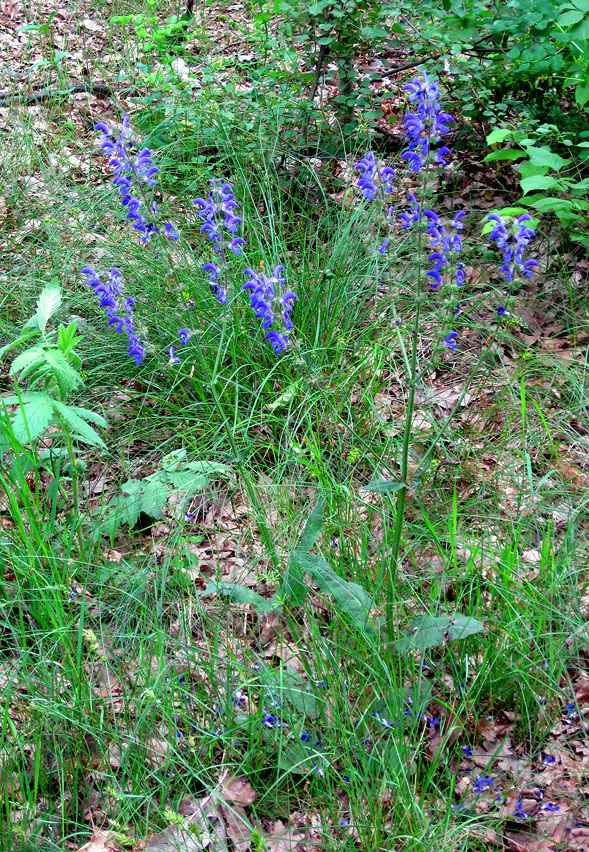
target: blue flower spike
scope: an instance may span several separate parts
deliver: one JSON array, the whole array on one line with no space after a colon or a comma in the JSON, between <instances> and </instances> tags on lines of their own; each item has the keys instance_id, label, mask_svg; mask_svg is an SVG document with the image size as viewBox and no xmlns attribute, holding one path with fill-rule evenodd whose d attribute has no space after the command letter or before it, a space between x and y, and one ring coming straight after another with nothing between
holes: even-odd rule
<instances>
[{"instance_id":1,"label":"blue flower spike","mask_svg":"<svg viewBox=\"0 0 589 852\"><path fill-rule=\"evenodd\" d=\"M133 358L136 365L140 366L145 356L145 347L135 333L132 316L136 301L130 295L121 306L119 299L123 292L122 283L122 275L119 269L111 268L109 275L109 283L103 283L100 279L97 272L92 267L86 266L79 271L85 276L86 282L100 299L99 303L100 307L105 309L105 313L108 319L106 324L113 327L118 334L125 331L128 337L129 351L129 356Z\"/></svg>"},{"instance_id":2,"label":"blue flower spike","mask_svg":"<svg viewBox=\"0 0 589 852\"><path fill-rule=\"evenodd\" d=\"M160 232L160 228L151 221L147 220L141 210L144 201L136 195L137 189L141 193L156 186L156 176L159 169L154 165L149 148L142 148L134 155L134 133L129 116L125 114L116 133L103 122L96 123L94 130L99 133L99 145L108 158L108 164L114 174L113 183L118 189L121 195L121 204L127 210L126 219L132 222L132 227L141 234L141 242L145 245L154 234ZM170 222L165 224L164 235L176 242L180 235ZM155 215L157 211L157 202L152 200L150 206L151 213Z\"/></svg>"}]
</instances>

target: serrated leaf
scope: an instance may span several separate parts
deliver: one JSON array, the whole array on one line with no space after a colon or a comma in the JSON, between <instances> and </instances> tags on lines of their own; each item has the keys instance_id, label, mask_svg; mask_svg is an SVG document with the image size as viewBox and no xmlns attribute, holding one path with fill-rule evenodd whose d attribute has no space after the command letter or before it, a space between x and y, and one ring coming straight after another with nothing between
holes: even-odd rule
<instances>
[{"instance_id":1,"label":"serrated leaf","mask_svg":"<svg viewBox=\"0 0 589 852\"><path fill-rule=\"evenodd\" d=\"M236 603L253 605L257 612L270 612L275 610L276 606L251 589L238 584L228 583L219 583L212 580L201 594L205 596L213 594L220 594Z\"/></svg>"},{"instance_id":2,"label":"serrated leaf","mask_svg":"<svg viewBox=\"0 0 589 852\"><path fill-rule=\"evenodd\" d=\"M77 414L85 420L102 428L106 428L108 424L104 417L93 411L77 406L69 406L69 409Z\"/></svg>"},{"instance_id":3,"label":"serrated leaf","mask_svg":"<svg viewBox=\"0 0 589 852\"><path fill-rule=\"evenodd\" d=\"M398 481L380 479L369 482L367 485L362 486L363 490L379 493L396 493L406 488L406 484Z\"/></svg>"},{"instance_id":4,"label":"serrated leaf","mask_svg":"<svg viewBox=\"0 0 589 852\"><path fill-rule=\"evenodd\" d=\"M44 350L40 347L33 347L20 354L12 361L9 372L11 376L30 367L42 367L45 361Z\"/></svg>"},{"instance_id":5,"label":"serrated leaf","mask_svg":"<svg viewBox=\"0 0 589 852\"><path fill-rule=\"evenodd\" d=\"M546 175L537 175L523 178L520 182L524 195L535 190L543 190L561 186L560 182L553 177Z\"/></svg>"},{"instance_id":6,"label":"serrated leaf","mask_svg":"<svg viewBox=\"0 0 589 852\"><path fill-rule=\"evenodd\" d=\"M429 647L439 647L446 642L459 640L478 633L484 629L483 624L474 618L460 614L456 614L452 616L442 615L437 617L426 615L411 622L411 636L398 640L393 644L401 651L418 650L422 651Z\"/></svg>"},{"instance_id":7,"label":"serrated leaf","mask_svg":"<svg viewBox=\"0 0 589 852\"><path fill-rule=\"evenodd\" d=\"M76 408L68 406L56 400L53 400L53 405L55 409L69 428L75 433L74 437L79 440L91 446L97 446L106 447L104 441L80 413L86 410L82 408Z\"/></svg>"},{"instance_id":8,"label":"serrated leaf","mask_svg":"<svg viewBox=\"0 0 589 852\"><path fill-rule=\"evenodd\" d=\"M33 392L27 394L22 398L20 410L16 413L12 422L12 428L16 439L21 445L37 439L53 419L53 399L46 394Z\"/></svg>"},{"instance_id":9,"label":"serrated leaf","mask_svg":"<svg viewBox=\"0 0 589 852\"><path fill-rule=\"evenodd\" d=\"M58 386L63 397L67 397L71 391L79 385L83 384L82 378L77 372L69 363L63 353L57 349L43 349L44 359L52 374L54 379Z\"/></svg>"},{"instance_id":10,"label":"serrated leaf","mask_svg":"<svg viewBox=\"0 0 589 852\"><path fill-rule=\"evenodd\" d=\"M344 614L362 631L367 635L375 635L369 620L370 612L373 607L373 600L365 589L357 583L347 581L338 575L329 564L320 556L302 551L296 550L292 555L291 559L303 573L308 573L322 592L331 596L340 612Z\"/></svg>"},{"instance_id":11,"label":"serrated leaf","mask_svg":"<svg viewBox=\"0 0 589 852\"><path fill-rule=\"evenodd\" d=\"M39 330L43 333L49 319L58 309L61 303L62 297L60 288L57 284L51 283L44 288L39 297L37 304L35 316L37 320Z\"/></svg>"}]
</instances>

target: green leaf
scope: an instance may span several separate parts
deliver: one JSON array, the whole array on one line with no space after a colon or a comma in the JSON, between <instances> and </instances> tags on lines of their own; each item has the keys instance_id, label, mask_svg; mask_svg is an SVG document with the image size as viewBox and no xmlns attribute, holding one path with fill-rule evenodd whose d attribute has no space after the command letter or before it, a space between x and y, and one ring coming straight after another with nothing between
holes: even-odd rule
<instances>
[{"instance_id":1,"label":"green leaf","mask_svg":"<svg viewBox=\"0 0 589 852\"><path fill-rule=\"evenodd\" d=\"M370 612L373 607L373 600L363 587L356 583L346 581L337 574L329 564L320 556L302 551L296 549L291 558L303 573L308 573L322 592L329 595L333 598L337 608L344 614L363 632L367 635L375 635L369 620Z\"/></svg>"},{"instance_id":2,"label":"green leaf","mask_svg":"<svg viewBox=\"0 0 589 852\"><path fill-rule=\"evenodd\" d=\"M66 356L70 350L82 340L81 336L76 337L77 325L76 321L72 321L66 328L62 323L58 326L58 342L59 348Z\"/></svg>"},{"instance_id":3,"label":"green leaf","mask_svg":"<svg viewBox=\"0 0 589 852\"><path fill-rule=\"evenodd\" d=\"M320 536L323 518L323 513L325 505L325 498L321 496L308 518L306 524L295 551L310 551Z\"/></svg>"},{"instance_id":4,"label":"green leaf","mask_svg":"<svg viewBox=\"0 0 589 852\"><path fill-rule=\"evenodd\" d=\"M587 85L577 84L575 91L575 101L582 109L589 100L589 86Z\"/></svg>"},{"instance_id":5,"label":"green leaf","mask_svg":"<svg viewBox=\"0 0 589 852\"><path fill-rule=\"evenodd\" d=\"M381 479L369 482L367 485L362 486L363 489L367 491L379 493L393 493L398 492L406 488L406 484L398 481Z\"/></svg>"},{"instance_id":6,"label":"green leaf","mask_svg":"<svg viewBox=\"0 0 589 852\"><path fill-rule=\"evenodd\" d=\"M290 666L286 666L283 670L284 678L285 682L284 687L284 693L286 697L296 708L301 713L312 718L316 718L319 714L318 703L314 695L309 692L307 682L300 673Z\"/></svg>"},{"instance_id":7,"label":"green leaf","mask_svg":"<svg viewBox=\"0 0 589 852\"><path fill-rule=\"evenodd\" d=\"M58 284L52 282L45 287L41 293L38 300L35 316L39 330L43 333L49 319L58 309L61 303L62 298L61 291Z\"/></svg>"},{"instance_id":8,"label":"green leaf","mask_svg":"<svg viewBox=\"0 0 589 852\"><path fill-rule=\"evenodd\" d=\"M102 428L106 428L108 424L104 417L93 411L77 406L68 406L69 410L77 414L85 420Z\"/></svg>"},{"instance_id":9,"label":"green leaf","mask_svg":"<svg viewBox=\"0 0 589 852\"><path fill-rule=\"evenodd\" d=\"M483 624L474 618L459 614L451 616L443 615L438 617L427 615L412 621L410 626L412 634L410 637L398 640L393 644L401 651L418 650L422 651L429 647L439 647L446 642L459 640L478 633L484 629Z\"/></svg>"},{"instance_id":10,"label":"green leaf","mask_svg":"<svg viewBox=\"0 0 589 852\"><path fill-rule=\"evenodd\" d=\"M547 146L537 147L535 145L523 143L529 156L530 161L534 166L547 167L552 169L558 171L564 166L570 164L571 160L563 158L556 154Z\"/></svg>"},{"instance_id":11,"label":"green leaf","mask_svg":"<svg viewBox=\"0 0 589 852\"><path fill-rule=\"evenodd\" d=\"M67 397L71 391L79 385L83 383L82 379L78 372L70 365L65 356L59 349L43 349L44 358L63 397Z\"/></svg>"},{"instance_id":12,"label":"green leaf","mask_svg":"<svg viewBox=\"0 0 589 852\"><path fill-rule=\"evenodd\" d=\"M31 392L23 396L20 409L16 414L12 422L12 428L16 439L22 445L36 440L50 423L53 417L53 400L47 393Z\"/></svg>"},{"instance_id":13,"label":"green leaf","mask_svg":"<svg viewBox=\"0 0 589 852\"><path fill-rule=\"evenodd\" d=\"M21 375L19 378L21 381L29 375L32 370L44 366L45 359L44 356L44 350L40 347L32 347L19 355L13 360L10 367L9 374L12 376L21 371Z\"/></svg>"},{"instance_id":14,"label":"green leaf","mask_svg":"<svg viewBox=\"0 0 589 852\"><path fill-rule=\"evenodd\" d=\"M559 26L564 27L568 27L573 25L584 19L584 12L576 10L565 11L562 15L560 15L556 22Z\"/></svg>"},{"instance_id":15,"label":"green leaf","mask_svg":"<svg viewBox=\"0 0 589 852\"><path fill-rule=\"evenodd\" d=\"M497 128L492 131L486 138L487 145L491 145L501 143L508 139L512 139L516 131L508 128Z\"/></svg>"},{"instance_id":16,"label":"green leaf","mask_svg":"<svg viewBox=\"0 0 589 852\"><path fill-rule=\"evenodd\" d=\"M494 161L515 160L527 156L525 151L514 149L502 149L500 150L493 151L484 158L482 162Z\"/></svg>"},{"instance_id":17,"label":"green leaf","mask_svg":"<svg viewBox=\"0 0 589 852\"><path fill-rule=\"evenodd\" d=\"M257 612L269 612L273 611L278 607L251 589L238 584L228 583L219 583L212 580L201 594L205 596L213 594L220 594L228 598L235 603L252 605Z\"/></svg>"},{"instance_id":18,"label":"green leaf","mask_svg":"<svg viewBox=\"0 0 589 852\"><path fill-rule=\"evenodd\" d=\"M553 177L546 175L537 175L535 176L525 177L519 182L525 196L530 191L548 189L554 187L560 187L560 182Z\"/></svg>"},{"instance_id":19,"label":"green leaf","mask_svg":"<svg viewBox=\"0 0 589 852\"><path fill-rule=\"evenodd\" d=\"M97 446L106 447L105 443L95 430L90 426L85 415L90 414L92 419L101 421L97 425L106 425L106 422L98 415L94 415L82 408L68 406L56 400L53 400L53 405L55 409L69 428L73 431L75 438L91 446Z\"/></svg>"}]
</instances>

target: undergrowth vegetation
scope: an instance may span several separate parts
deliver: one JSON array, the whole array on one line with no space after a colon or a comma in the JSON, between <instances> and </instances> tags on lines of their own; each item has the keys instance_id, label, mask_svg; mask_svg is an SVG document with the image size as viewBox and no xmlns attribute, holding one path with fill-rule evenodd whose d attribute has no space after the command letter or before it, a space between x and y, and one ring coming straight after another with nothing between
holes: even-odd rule
<instances>
[{"instance_id":1,"label":"undergrowth vegetation","mask_svg":"<svg viewBox=\"0 0 589 852\"><path fill-rule=\"evenodd\" d=\"M473 2L337 2L178 6L133 0L114 11L104 3L68 8L67 33L33 12L21 26L23 53L56 89L41 104L2 104L3 235L0 286L0 848L26 850L387 850L583 850L589 841L587 707L588 576L587 275L587 45L585 0L538 4ZM99 41L84 50L84 78L106 80L112 95L67 101L70 48L90 34ZM526 91L525 82L551 91L551 114Z\"/></svg>"}]
</instances>

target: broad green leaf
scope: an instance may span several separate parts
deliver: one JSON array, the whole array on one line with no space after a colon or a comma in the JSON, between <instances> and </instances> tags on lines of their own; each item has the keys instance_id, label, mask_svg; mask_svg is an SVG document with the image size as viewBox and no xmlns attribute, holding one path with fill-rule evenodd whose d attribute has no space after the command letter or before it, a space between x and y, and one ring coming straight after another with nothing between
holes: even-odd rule
<instances>
[{"instance_id":1,"label":"broad green leaf","mask_svg":"<svg viewBox=\"0 0 589 852\"><path fill-rule=\"evenodd\" d=\"M587 85L578 84L575 90L575 101L581 108L584 107L589 100L589 86Z\"/></svg>"},{"instance_id":2,"label":"broad green leaf","mask_svg":"<svg viewBox=\"0 0 589 852\"><path fill-rule=\"evenodd\" d=\"M74 433L75 438L91 446L97 446L106 447L105 443L98 434L80 414L80 412L86 412L83 408L76 408L68 406L56 400L53 400L53 406L57 412L66 424Z\"/></svg>"},{"instance_id":3,"label":"broad green leaf","mask_svg":"<svg viewBox=\"0 0 589 852\"><path fill-rule=\"evenodd\" d=\"M257 612L267 612L274 611L277 607L268 600L264 598L253 590L238 584L228 583L219 583L212 580L201 594L207 596L213 594L220 594L239 604L252 604Z\"/></svg>"},{"instance_id":4,"label":"broad green leaf","mask_svg":"<svg viewBox=\"0 0 589 852\"><path fill-rule=\"evenodd\" d=\"M402 490L407 487L404 483L397 481L380 479L369 482L367 485L362 486L363 489L367 491L379 493L394 493Z\"/></svg>"},{"instance_id":5,"label":"broad green leaf","mask_svg":"<svg viewBox=\"0 0 589 852\"><path fill-rule=\"evenodd\" d=\"M209 485L209 479L204 475L187 470L182 470L177 472L167 474L167 479L172 485L176 489L190 495L194 494L199 490L206 489Z\"/></svg>"},{"instance_id":6,"label":"broad green leaf","mask_svg":"<svg viewBox=\"0 0 589 852\"><path fill-rule=\"evenodd\" d=\"M340 612L344 614L362 631L368 635L374 635L374 630L370 624L369 617L373 604L373 600L365 589L357 583L347 581L340 577L326 561L320 556L302 551L296 550L292 555L291 559L300 569L304 573L308 573L322 592L331 596Z\"/></svg>"},{"instance_id":7,"label":"broad green leaf","mask_svg":"<svg viewBox=\"0 0 589 852\"><path fill-rule=\"evenodd\" d=\"M549 170L549 166L541 166L533 164L528 160L526 160L518 164L518 168L520 173L521 178L539 175L546 175Z\"/></svg>"},{"instance_id":8,"label":"broad green leaf","mask_svg":"<svg viewBox=\"0 0 589 852\"><path fill-rule=\"evenodd\" d=\"M560 187L560 182L553 177L546 175L535 175L537 176L524 177L520 182L524 195L532 191L549 189L553 187Z\"/></svg>"},{"instance_id":9,"label":"broad green leaf","mask_svg":"<svg viewBox=\"0 0 589 852\"><path fill-rule=\"evenodd\" d=\"M145 480L143 483L143 494L141 502L140 510L150 517L157 519L162 517L162 511L169 494L169 488L163 483L156 480L149 481Z\"/></svg>"},{"instance_id":10,"label":"broad green leaf","mask_svg":"<svg viewBox=\"0 0 589 852\"><path fill-rule=\"evenodd\" d=\"M23 395L20 409L16 414L12 422L12 427L16 440L23 444L36 440L50 423L53 417L53 400L48 394L34 392Z\"/></svg>"},{"instance_id":11,"label":"broad green leaf","mask_svg":"<svg viewBox=\"0 0 589 852\"><path fill-rule=\"evenodd\" d=\"M43 334L49 319L58 309L61 303L62 297L59 285L55 283L51 283L44 288L39 297L35 315L39 329Z\"/></svg>"},{"instance_id":12,"label":"broad green leaf","mask_svg":"<svg viewBox=\"0 0 589 852\"><path fill-rule=\"evenodd\" d=\"M296 548L297 551L310 551L320 536L323 518L323 513L325 505L325 498L321 497L308 517L307 521Z\"/></svg>"},{"instance_id":13,"label":"broad green leaf","mask_svg":"<svg viewBox=\"0 0 589 852\"><path fill-rule=\"evenodd\" d=\"M515 160L526 156L526 152L521 150L513 149L503 149L494 151L487 155L483 160L483 162L492 161L498 161Z\"/></svg>"},{"instance_id":14,"label":"broad green leaf","mask_svg":"<svg viewBox=\"0 0 589 852\"><path fill-rule=\"evenodd\" d=\"M554 152L547 146L537 147L534 145L525 145L525 141L524 144L530 160L533 166L546 166L558 172L564 166L570 164L571 160L563 158Z\"/></svg>"},{"instance_id":15,"label":"broad green leaf","mask_svg":"<svg viewBox=\"0 0 589 852\"><path fill-rule=\"evenodd\" d=\"M565 185L570 189L576 192L585 192L589 190L589 178L585 178L584 180L576 182L567 181L569 180L564 181Z\"/></svg>"},{"instance_id":16,"label":"broad green leaf","mask_svg":"<svg viewBox=\"0 0 589 852\"><path fill-rule=\"evenodd\" d=\"M484 629L483 624L474 618L458 614L452 616L442 615L437 617L429 615L424 616L411 622L411 636L398 640L393 644L401 651L418 650L422 651L429 647L438 647L447 642L463 639L480 632Z\"/></svg>"},{"instance_id":17,"label":"broad green leaf","mask_svg":"<svg viewBox=\"0 0 589 852\"><path fill-rule=\"evenodd\" d=\"M571 201L566 199L562 199L557 197L544 197L530 202L530 206L541 212L573 212L573 205Z\"/></svg>"},{"instance_id":18,"label":"broad green leaf","mask_svg":"<svg viewBox=\"0 0 589 852\"><path fill-rule=\"evenodd\" d=\"M300 673L290 666L286 666L283 670L284 678L284 693L286 697L296 708L301 713L312 718L316 718L319 714L318 703L314 695L309 692L307 682Z\"/></svg>"},{"instance_id":19,"label":"broad green leaf","mask_svg":"<svg viewBox=\"0 0 589 852\"><path fill-rule=\"evenodd\" d=\"M569 10L560 15L556 22L559 26L564 27L568 27L573 25L584 19L584 13L579 10Z\"/></svg>"},{"instance_id":20,"label":"broad green leaf","mask_svg":"<svg viewBox=\"0 0 589 852\"><path fill-rule=\"evenodd\" d=\"M492 131L486 138L486 144L491 145L501 143L507 139L511 139L517 131L507 128L497 128Z\"/></svg>"}]
</instances>

